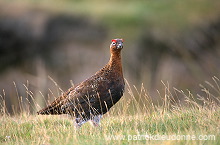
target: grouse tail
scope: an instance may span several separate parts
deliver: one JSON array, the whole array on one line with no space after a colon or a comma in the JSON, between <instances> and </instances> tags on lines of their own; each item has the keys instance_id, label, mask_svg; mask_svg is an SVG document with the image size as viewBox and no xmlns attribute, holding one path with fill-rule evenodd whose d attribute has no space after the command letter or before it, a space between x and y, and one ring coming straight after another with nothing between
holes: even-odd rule
<instances>
[{"instance_id":1,"label":"grouse tail","mask_svg":"<svg viewBox=\"0 0 220 145\"><path fill-rule=\"evenodd\" d=\"M63 98L61 97L55 100L55 101L46 107L37 112L38 115L53 115L66 114L65 108L64 110L62 107Z\"/></svg>"}]
</instances>

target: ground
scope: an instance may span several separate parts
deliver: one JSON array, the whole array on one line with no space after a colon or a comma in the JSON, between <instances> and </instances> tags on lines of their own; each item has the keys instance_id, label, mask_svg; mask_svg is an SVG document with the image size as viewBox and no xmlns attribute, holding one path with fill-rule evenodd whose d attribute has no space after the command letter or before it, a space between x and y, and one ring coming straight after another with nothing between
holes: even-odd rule
<instances>
[{"instance_id":1,"label":"ground","mask_svg":"<svg viewBox=\"0 0 220 145\"><path fill-rule=\"evenodd\" d=\"M189 107L175 107L175 109L168 110L161 107L155 107L153 111L144 113L142 112L131 115L119 111L117 116L114 111L113 111L105 115L101 123L101 127L95 128L88 123L84 124L79 130L75 130L71 118L64 116L42 116L23 114L15 116L11 116L5 115L0 118L0 142L4 144L78 144L150 144L215 144L220 144L220 128L219 130L220 111L219 107L208 108L193 104Z\"/></svg>"}]
</instances>

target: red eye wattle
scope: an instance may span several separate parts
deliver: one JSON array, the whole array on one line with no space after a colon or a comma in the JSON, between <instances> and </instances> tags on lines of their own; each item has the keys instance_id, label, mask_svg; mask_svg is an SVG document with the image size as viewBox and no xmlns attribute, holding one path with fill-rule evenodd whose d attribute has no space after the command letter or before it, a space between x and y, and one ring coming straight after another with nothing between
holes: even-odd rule
<instances>
[{"instance_id":1,"label":"red eye wattle","mask_svg":"<svg viewBox=\"0 0 220 145\"><path fill-rule=\"evenodd\" d=\"M112 39L112 42L116 43L118 41L116 39Z\"/></svg>"}]
</instances>

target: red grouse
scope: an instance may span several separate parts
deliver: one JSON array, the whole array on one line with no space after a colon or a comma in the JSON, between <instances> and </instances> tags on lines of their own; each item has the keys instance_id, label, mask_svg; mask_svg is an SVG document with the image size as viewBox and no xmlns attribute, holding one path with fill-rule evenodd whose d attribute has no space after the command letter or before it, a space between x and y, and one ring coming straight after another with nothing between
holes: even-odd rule
<instances>
[{"instance_id":1,"label":"red grouse","mask_svg":"<svg viewBox=\"0 0 220 145\"><path fill-rule=\"evenodd\" d=\"M102 115L109 111L112 106L118 102L123 95L125 85L123 76L121 58L121 51L123 47L123 39L113 39L110 47L110 51L111 55L109 61L104 67L89 78L76 86L71 88L61 96L59 97L47 107L37 112L39 114L47 115L52 114L50 115L63 114L68 114L76 118L75 121L75 126L79 128L83 124L88 121L91 120L94 126L99 126L100 118L101 120Z\"/></svg>"}]
</instances>

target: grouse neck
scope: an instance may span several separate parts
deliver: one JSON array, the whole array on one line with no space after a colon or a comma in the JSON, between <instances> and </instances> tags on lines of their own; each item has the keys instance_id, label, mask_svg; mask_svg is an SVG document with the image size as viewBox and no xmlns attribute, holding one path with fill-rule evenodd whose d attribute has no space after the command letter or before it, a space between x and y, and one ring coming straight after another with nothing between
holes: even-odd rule
<instances>
[{"instance_id":1,"label":"grouse neck","mask_svg":"<svg viewBox=\"0 0 220 145\"><path fill-rule=\"evenodd\" d=\"M109 59L109 64L120 63L121 61L121 56L120 52L114 52L116 53L111 53L110 60Z\"/></svg>"},{"instance_id":2,"label":"grouse neck","mask_svg":"<svg viewBox=\"0 0 220 145\"><path fill-rule=\"evenodd\" d=\"M120 52L116 53L111 53L111 57L110 58L109 63L108 63L111 68L111 69L115 69L116 70L122 74L122 67L121 60L121 56Z\"/></svg>"}]
</instances>

